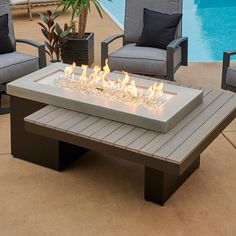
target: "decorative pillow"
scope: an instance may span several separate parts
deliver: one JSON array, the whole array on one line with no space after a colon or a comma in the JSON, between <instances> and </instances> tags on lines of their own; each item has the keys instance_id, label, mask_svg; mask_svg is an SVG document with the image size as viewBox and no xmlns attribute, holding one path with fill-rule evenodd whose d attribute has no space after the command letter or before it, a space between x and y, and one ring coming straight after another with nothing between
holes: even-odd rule
<instances>
[{"instance_id":1,"label":"decorative pillow","mask_svg":"<svg viewBox=\"0 0 236 236\"><path fill-rule=\"evenodd\" d=\"M139 46L156 47L154 48L166 49L169 43L174 40L177 28L182 17L182 14L166 14L155 11L150 10L145 8L144 10L143 25L143 31L140 38L136 45Z\"/></svg>"},{"instance_id":2,"label":"decorative pillow","mask_svg":"<svg viewBox=\"0 0 236 236\"><path fill-rule=\"evenodd\" d=\"M6 14L1 16L0 17L0 54L10 53L14 51L14 48L11 41L9 37L9 33L8 18L8 14Z\"/></svg>"}]
</instances>

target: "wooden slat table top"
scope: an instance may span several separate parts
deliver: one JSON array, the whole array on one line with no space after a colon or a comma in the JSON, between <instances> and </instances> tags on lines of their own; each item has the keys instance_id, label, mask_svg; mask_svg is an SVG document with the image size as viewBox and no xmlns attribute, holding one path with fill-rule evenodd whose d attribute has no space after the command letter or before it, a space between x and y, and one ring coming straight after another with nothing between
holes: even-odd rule
<instances>
[{"instance_id":1,"label":"wooden slat table top","mask_svg":"<svg viewBox=\"0 0 236 236\"><path fill-rule=\"evenodd\" d=\"M25 118L25 121L55 130L59 130L72 135L99 142L133 152L156 159L163 160L181 165L192 153L221 123L225 119L231 114L236 112L236 94L227 91L204 89L204 102L199 106L175 127L166 134L161 134L157 132L144 129L130 125L77 112L72 111L49 105Z\"/></svg>"},{"instance_id":2,"label":"wooden slat table top","mask_svg":"<svg viewBox=\"0 0 236 236\"><path fill-rule=\"evenodd\" d=\"M216 98L221 95L222 91L212 91L212 92L205 95L203 104L202 104L198 107L191 113L181 122L166 134L161 134L154 139L144 147L141 151L143 153L148 155L155 156L155 153L159 150L181 131L187 126L187 125L192 124L194 128L195 126L193 119L195 119L203 112L208 108L211 103L213 103Z\"/></svg>"}]
</instances>

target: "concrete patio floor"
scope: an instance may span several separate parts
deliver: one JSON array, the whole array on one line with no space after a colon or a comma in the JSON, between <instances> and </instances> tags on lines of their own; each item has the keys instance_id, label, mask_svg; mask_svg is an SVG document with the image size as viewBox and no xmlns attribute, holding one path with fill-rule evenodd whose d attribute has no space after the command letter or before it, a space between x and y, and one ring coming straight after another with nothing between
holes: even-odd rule
<instances>
[{"instance_id":1,"label":"concrete patio floor","mask_svg":"<svg viewBox=\"0 0 236 236\"><path fill-rule=\"evenodd\" d=\"M59 236L64 235L100 236L121 235L135 236L152 235L213 235L236 236L236 182L236 119L231 123L225 130L204 152L201 159L201 166L169 200L163 208L143 200L143 167L132 163L115 159L111 157L106 157L91 151L63 172L58 172L10 157L10 128L9 115L1 115L0 120L0 235L7 236L55 235ZM176 75L176 80L191 84L214 88L220 87L221 63L190 63L189 67L180 69ZM93 13L88 23L88 31L95 31L95 58L96 64L100 64L100 41L110 35L118 33L121 31L105 13L103 20L99 19L97 14ZM34 21L29 21L25 10L16 10L13 12L16 34L17 38L31 38L42 42L43 38L37 25L38 17L34 14ZM34 54L37 52L26 46L19 45L19 50ZM60 22L64 22L69 16L68 15L61 17ZM48 8L36 8L33 12L42 11ZM119 46L119 41L110 49L113 50Z\"/></svg>"}]
</instances>

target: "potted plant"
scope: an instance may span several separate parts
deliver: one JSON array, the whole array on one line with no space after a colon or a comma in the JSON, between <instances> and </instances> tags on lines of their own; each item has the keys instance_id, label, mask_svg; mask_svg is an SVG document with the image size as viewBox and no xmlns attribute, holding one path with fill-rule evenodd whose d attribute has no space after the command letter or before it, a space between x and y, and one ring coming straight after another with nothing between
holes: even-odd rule
<instances>
[{"instance_id":1,"label":"potted plant","mask_svg":"<svg viewBox=\"0 0 236 236\"><path fill-rule=\"evenodd\" d=\"M71 17L70 21L71 33L65 45L62 50L62 58L64 63L70 64L74 62L78 65L84 64L90 66L94 63L94 33L85 32L87 23L88 13L91 8L91 1L94 5L102 19L102 15L101 6L99 0L59 0L59 7L62 6L62 14L71 9Z\"/></svg>"},{"instance_id":2,"label":"potted plant","mask_svg":"<svg viewBox=\"0 0 236 236\"><path fill-rule=\"evenodd\" d=\"M66 42L67 38L71 31L71 29L66 23L64 26L64 30L61 28L59 24L55 22L55 19L60 15L54 11L48 10L46 14L42 14L40 13L41 22L37 22L41 26L41 30L43 34L47 41L44 42L46 47L46 53L50 56L50 60L52 63L61 61L61 54L63 46Z\"/></svg>"}]
</instances>

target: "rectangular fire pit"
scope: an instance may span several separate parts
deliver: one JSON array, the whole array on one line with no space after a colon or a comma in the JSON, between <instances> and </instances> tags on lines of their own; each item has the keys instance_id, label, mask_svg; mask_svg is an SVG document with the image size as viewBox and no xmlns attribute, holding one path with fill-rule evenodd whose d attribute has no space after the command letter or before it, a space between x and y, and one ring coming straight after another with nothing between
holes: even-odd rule
<instances>
[{"instance_id":1,"label":"rectangular fire pit","mask_svg":"<svg viewBox=\"0 0 236 236\"><path fill-rule=\"evenodd\" d=\"M62 170L74 160L80 157L86 152L90 150L101 153L106 156L110 156L126 160L143 165L145 170L144 179L144 196L146 200L163 205L167 200L200 165L200 155L204 150L222 131L235 117L236 95L227 91L219 90L203 89L204 99L201 105L197 106L201 102L202 91L184 88L165 83L162 91L162 85L157 82L154 86L152 81L133 77L134 81L123 80L122 74L117 73L107 74L113 82L106 81L119 89L119 85L129 85L117 93L123 96L114 96L108 91L112 98L106 97L107 87L97 83L94 89L93 81L89 80L89 85L79 91L75 89L78 85L81 77L85 75L81 68L77 68L75 73L69 81L61 78L65 64L55 64L51 66L8 84L8 94L10 94L11 110L11 152L12 156L56 170ZM160 124L164 123L165 117L176 118L171 125L185 115L185 117L171 130L165 134L131 125L126 125L137 123L141 126L150 126L149 122L158 129L163 128ZM149 98L160 101L156 107L149 107ZM127 102L117 101L117 97L124 99L129 98ZM195 105L196 107L190 114L186 115ZM146 90L144 94L140 93L139 89ZM144 97L140 104L135 102ZM102 117L112 116L113 120ZM88 75L95 72L88 70ZM88 113L96 113L97 117ZM125 122L117 122L118 118ZM94 92L100 92L95 97ZM141 116L136 114L141 111ZM150 113L154 116L152 120Z\"/></svg>"},{"instance_id":2,"label":"rectangular fire pit","mask_svg":"<svg viewBox=\"0 0 236 236\"><path fill-rule=\"evenodd\" d=\"M159 82L154 85L154 81L142 79L134 76L130 76L129 81L126 81L127 87L125 91L128 95L129 89L132 93L131 88L132 80L136 87L134 92L142 94L139 99L133 99L133 95L129 95L128 99L124 98L124 92L119 96L119 100L115 95L115 89L113 87L120 84L125 80L125 74L107 73L105 81L112 83L113 89L103 94L104 88L100 86L95 89L90 86L94 71L90 69L86 71L79 67L75 68L73 76L68 80L63 81L64 71L66 64L58 63L23 78L18 81L14 82L14 86L8 85L8 92L12 94L21 92L23 97L28 98L34 94L38 102L43 102L69 109L104 118L113 120L164 133L168 132L171 129L184 118L203 101L203 92L197 89L187 88L167 83L160 84ZM156 85L156 90L163 86L158 104L149 106L149 98L151 93L150 89L155 88ZM82 79L88 78L87 88L82 90L78 87L77 82ZM141 99L146 95L145 102ZM138 103L140 99L143 102Z\"/></svg>"}]
</instances>

